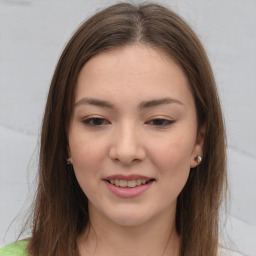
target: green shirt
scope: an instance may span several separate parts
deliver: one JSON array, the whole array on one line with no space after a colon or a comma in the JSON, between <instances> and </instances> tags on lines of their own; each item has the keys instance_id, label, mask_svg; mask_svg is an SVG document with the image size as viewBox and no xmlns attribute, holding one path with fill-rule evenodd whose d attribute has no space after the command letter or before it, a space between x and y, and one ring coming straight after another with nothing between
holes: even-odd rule
<instances>
[{"instance_id":1,"label":"green shirt","mask_svg":"<svg viewBox=\"0 0 256 256\"><path fill-rule=\"evenodd\" d=\"M27 239L19 241L7 245L0 249L0 256L28 256L28 252L26 250L29 240ZM242 256L242 254L241 254L227 250L223 248L219 248L219 252L218 255L221 256Z\"/></svg>"},{"instance_id":2,"label":"green shirt","mask_svg":"<svg viewBox=\"0 0 256 256\"><path fill-rule=\"evenodd\" d=\"M23 240L12 243L7 245L0 249L0 256L28 256L28 252L27 252L26 248L28 244L28 240L26 239L27 240Z\"/></svg>"}]
</instances>

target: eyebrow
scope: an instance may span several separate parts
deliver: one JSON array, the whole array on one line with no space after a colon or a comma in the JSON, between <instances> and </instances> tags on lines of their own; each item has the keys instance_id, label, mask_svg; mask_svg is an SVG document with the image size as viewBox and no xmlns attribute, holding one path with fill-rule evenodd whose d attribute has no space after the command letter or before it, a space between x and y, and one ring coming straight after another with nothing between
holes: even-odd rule
<instances>
[{"instance_id":1,"label":"eyebrow","mask_svg":"<svg viewBox=\"0 0 256 256\"><path fill-rule=\"evenodd\" d=\"M86 104L98 106L107 108L114 109L114 105L109 102L103 100L91 98L82 98L82 99L75 103L75 107L82 104Z\"/></svg>"},{"instance_id":2,"label":"eyebrow","mask_svg":"<svg viewBox=\"0 0 256 256\"><path fill-rule=\"evenodd\" d=\"M160 105L174 103L181 105L183 105L183 103L178 100L171 98L163 98L161 99L156 99L148 101L144 101L139 104L139 108L141 109L154 107Z\"/></svg>"},{"instance_id":3,"label":"eyebrow","mask_svg":"<svg viewBox=\"0 0 256 256\"><path fill-rule=\"evenodd\" d=\"M169 104L174 103L181 105L185 105L183 103L176 99L170 98L163 98L159 99L155 99L148 101L144 101L139 104L138 108L141 109L149 108L165 104ZM107 101L93 98L82 98L77 102L75 103L75 107L82 104L86 104L98 106L100 107L113 109L115 108L114 104L111 103Z\"/></svg>"}]
</instances>

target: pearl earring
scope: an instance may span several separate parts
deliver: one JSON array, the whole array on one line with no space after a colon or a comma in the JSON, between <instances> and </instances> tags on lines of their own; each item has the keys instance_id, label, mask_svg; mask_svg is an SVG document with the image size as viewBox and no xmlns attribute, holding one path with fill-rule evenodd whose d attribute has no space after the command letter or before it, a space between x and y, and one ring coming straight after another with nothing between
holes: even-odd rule
<instances>
[{"instance_id":1,"label":"pearl earring","mask_svg":"<svg viewBox=\"0 0 256 256\"><path fill-rule=\"evenodd\" d=\"M66 160L66 164L68 165L72 165L72 159L70 155Z\"/></svg>"},{"instance_id":2,"label":"pearl earring","mask_svg":"<svg viewBox=\"0 0 256 256\"><path fill-rule=\"evenodd\" d=\"M203 158L199 155L197 155L195 159L197 163L201 163L202 159Z\"/></svg>"}]
</instances>

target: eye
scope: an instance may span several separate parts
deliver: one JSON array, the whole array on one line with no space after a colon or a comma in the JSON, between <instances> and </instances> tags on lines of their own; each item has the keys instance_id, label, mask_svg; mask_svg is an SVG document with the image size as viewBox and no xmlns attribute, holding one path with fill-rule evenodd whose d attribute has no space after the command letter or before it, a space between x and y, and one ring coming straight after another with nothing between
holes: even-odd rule
<instances>
[{"instance_id":1,"label":"eye","mask_svg":"<svg viewBox=\"0 0 256 256\"><path fill-rule=\"evenodd\" d=\"M176 122L174 120L170 120L161 118L156 118L158 119L153 119L147 122L147 124L148 124L158 127L166 127L170 126L174 123Z\"/></svg>"},{"instance_id":2,"label":"eye","mask_svg":"<svg viewBox=\"0 0 256 256\"><path fill-rule=\"evenodd\" d=\"M82 120L83 124L84 124L88 126L94 127L98 127L109 124L109 121L105 120L107 119L95 117L92 117Z\"/></svg>"}]
</instances>

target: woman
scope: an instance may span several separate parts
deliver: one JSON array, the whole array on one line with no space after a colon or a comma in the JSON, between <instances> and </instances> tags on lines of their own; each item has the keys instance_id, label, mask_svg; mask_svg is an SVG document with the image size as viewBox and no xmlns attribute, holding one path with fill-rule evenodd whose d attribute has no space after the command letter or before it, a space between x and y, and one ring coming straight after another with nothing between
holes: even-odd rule
<instances>
[{"instance_id":1,"label":"woman","mask_svg":"<svg viewBox=\"0 0 256 256\"><path fill-rule=\"evenodd\" d=\"M173 12L157 4L143 4L138 6L126 3L121 3L110 7L96 14L85 22L72 37L59 60L51 84L42 127L39 176L39 184L32 214L32 235L30 239L10 245L2 250L3 255L23 255L25 248L28 255L67 256L78 255L133 255L212 256L223 255L219 247L219 208L226 193L225 134L221 110L212 71L206 54L197 37L187 24Z\"/></svg>"}]
</instances>

